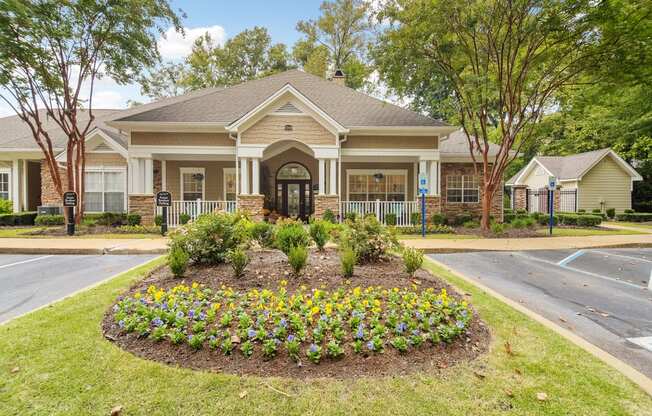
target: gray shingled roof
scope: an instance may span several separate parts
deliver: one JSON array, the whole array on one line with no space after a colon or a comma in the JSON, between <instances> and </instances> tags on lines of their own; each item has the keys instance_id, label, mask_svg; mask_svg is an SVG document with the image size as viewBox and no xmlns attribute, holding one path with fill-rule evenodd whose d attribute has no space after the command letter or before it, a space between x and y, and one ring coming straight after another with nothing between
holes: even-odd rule
<instances>
[{"instance_id":1,"label":"gray shingled roof","mask_svg":"<svg viewBox=\"0 0 652 416\"><path fill-rule=\"evenodd\" d=\"M34 139L31 131L27 124L22 121L17 115L8 117L0 118L0 148L11 149L31 149L38 150L39 148ZM112 109L94 109L93 113L95 117L91 130L96 127L100 129L126 148L127 144L125 138L115 129L105 125L104 122L108 116L113 115L118 110ZM46 117L43 111L44 128L52 138L54 147L60 149L65 148L67 137L54 120ZM82 124L88 121L88 113L82 110L79 114L79 119Z\"/></svg>"},{"instance_id":2,"label":"gray shingled roof","mask_svg":"<svg viewBox=\"0 0 652 416\"><path fill-rule=\"evenodd\" d=\"M462 129L460 129L450 134L448 137L444 138L440 141L439 148L440 153L445 154L458 154L469 155L469 144L466 135ZM496 156L501 146L491 143L489 145L489 156Z\"/></svg>"},{"instance_id":3,"label":"gray shingled roof","mask_svg":"<svg viewBox=\"0 0 652 416\"><path fill-rule=\"evenodd\" d=\"M567 180L579 178L594 164L603 158L606 154L610 152L609 148L596 150L567 156L536 156L535 159L559 180ZM508 184L513 184L516 180L524 171L528 165L526 165L520 171L507 181Z\"/></svg>"},{"instance_id":4,"label":"gray shingled roof","mask_svg":"<svg viewBox=\"0 0 652 416\"><path fill-rule=\"evenodd\" d=\"M288 83L344 127L372 126L448 126L445 123L372 97L349 88L299 70L291 70L263 78L246 82L232 87L181 97L169 104L160 105L152 109L144 107L133 109L130 115L118 115L114 121L178 122L210 122L231 124L253 109Z\"/></svg>"}]
</instances>

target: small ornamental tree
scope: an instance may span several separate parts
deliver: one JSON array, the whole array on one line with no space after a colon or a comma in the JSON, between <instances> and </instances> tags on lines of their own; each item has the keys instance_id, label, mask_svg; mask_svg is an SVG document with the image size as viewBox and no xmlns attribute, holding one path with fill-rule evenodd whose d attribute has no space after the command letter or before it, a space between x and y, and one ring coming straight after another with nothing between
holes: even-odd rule
<instances>
[{"instance_id":1,"label":"small ornamental tree","mask_svg":"<svg viewBox=\"0 0 652 416\"><path fill-rule=\"evenodd\" d=\"M157 46L157 32L161 34L169 23L181 30L180 21L167 0L105 0L85 1L52 0L32 1L7 0L0 2L0 96L28 126L34 139L44 155L56 191L60 196L66 191L77 191L79 198L78 222L83 214L85 156L85 141L94 124L93 105L93 94L96 80L104 76L110 77L119 83L125 83L133 79L144 67L158 62L160 58ZM66 174L64 182L55 159L58 151L52 138L54 132L44 126L45 119L51 119L65 135ZM82 117L82 110L87 113Z\"/></svg>"},{"instance_id":2,"label":"small ornamental tree","mask_svg":"<svg viewBox=\"0 0 652 416\"><path fill-rule=\"evenodd\" d=\"M526 144L534 140L533 129L544 113L556 105L555 96L562 89L580 82L583 74L601 67L608 60L612 60L625 48L637 49L634 37L628 35L637 30L636 26L650 18L649 1L637 0L615 1L575 0L387 0L377 17L389 23L373 53L382 77L398 94L415 97L414 106L428 108L462 126L467 138L470 153L482 182L482 229L489 230L491 202L497 193L501 192L505 168ZM492 142L499 147L496 157L490 156L489 151ZM633 13L637 15L636 20L628 17Z\"/></svg>"}]
</instances>

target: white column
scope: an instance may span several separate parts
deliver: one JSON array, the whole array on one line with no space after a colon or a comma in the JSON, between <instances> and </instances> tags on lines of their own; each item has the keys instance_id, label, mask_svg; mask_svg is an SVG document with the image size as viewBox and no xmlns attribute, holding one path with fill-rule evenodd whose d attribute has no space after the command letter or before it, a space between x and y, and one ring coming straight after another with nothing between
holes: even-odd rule
<instances>
[{"instance_id":1,"label":"white column","mask_svg":"<svg viewBox=\"0 0 652 416\"><path fill-rule=\"evenodd\" d=\"M437 194L441 196L441 184L442 180L441 175L441 162L438 162L437 165L437 172L438 170L437 177L438 178L437 185Z\"/></svg>"},{"instance_id":2,"label":"white column","mask_svg":"<svg viewBox=\"0 0 652 416\"><path fill-rule=\"evenodd\" d=\"M19 212L21 207L20 200L20 191L19 184L20 186L19 175L20 171L19 166L19 160L16 159L12 161L11 184L11 199L13 202L13 212Z\"/></svg>"},{"instance_id":3,"label":"white column","mask_svg":"<svg viewBox=\"0 0 652 416\"><path fill-rule=\"evenodd\" d=\"M424 160L419 162L419 174L426 173L427 175L427 161ZM417 177L417 186L420 187L419 182L419 177Z\"/></svg>"},{"instance_id":4,"label":"white column","mask_svg":"<svg viewBox=\"0 0 652 416\"><path fill-rule=\"evenodd\" d=\"M438 162L436 161L432 161L430 162L429 183L429 194L432 195L437 195L438 193L438 174L437 176L438 170Z\"/></svg>"},{"instance_id":5,"label":"white column","mask_svg":"<svg viewBox=\"0 0 652 416\"><path fill-rule=\"evenodd\" d=\"M128 194L137 194L142 193L139 184L141 180L139 165L139 159L135 158L130 158L128 162L128 172L129 182L128 180L129 185Z\"/></svg>"},{"instance_id":6,"label":"white column","mask_svg":"<svg viewBox=\"0 0 652 416\"><path fill-rule=\"evenodd\" d=\"M258 158L253 158L252 161L252 194L256 195L260 194L260 172L259 174L260 166L260 159Z\"/></svg>"},{"instance_id":7,"label":"white column","mask_svg":"<svg viewBox=\"0 0 652 416\"><path fill-rule=\"evenodd\" d=\"M28 210L28 173L28 164L27 160L23 160L22 163L22 209L26 211Z\"/></svg>"},{"instance_id":8,"label":"white column","mask_svg":"<svg viewBox=\"0 0 652 416\"><path fill-rule=\"evenodd\" d=\"M319 186L319 192L318 190L319 195L324 195L325 193L325 163L325 159L320 159L318 160L319 164L319 170L318 174Z\"/></svg>"},{"instance_id":9,"label":"white column","mask_svg":"<svg viewBox=\"0 0 652 416\"><path fill-rule=\"evenodd\" d=\"M330 159L329 174L330 172L329 187L329 191L330 195L337 195L337 159Z\"/></svg>"},{"instance_id":10,"label":"white column","mask_svg":"<svg viewBox=\"0 0 652 416\"><path fill-rule=\"evenodd\" d=\"M153 194L153 160L149 158L144 159L144 194Z\"/></svg>"},{"instance_id":11,"label":"white column","mask_svg":"<svg viewBox=\"0 0 652 416\"><path fill-rule=\"evenodd\" d=\"M241 183L240 190L241 194L249 194L249 190L248 169L248 159L246 158L241 158L240 161L240 171Z\"/></svg>"},{"instance_id":12,"label":"white column","mask_svg":"<svg viewBox=\"0 0 652 416\"><path fill-rule=\"evenodd\" d=\"M163 191L167 191L167 173L166 160L161 160L161 190Z\"/></svg>"}]
</instances>

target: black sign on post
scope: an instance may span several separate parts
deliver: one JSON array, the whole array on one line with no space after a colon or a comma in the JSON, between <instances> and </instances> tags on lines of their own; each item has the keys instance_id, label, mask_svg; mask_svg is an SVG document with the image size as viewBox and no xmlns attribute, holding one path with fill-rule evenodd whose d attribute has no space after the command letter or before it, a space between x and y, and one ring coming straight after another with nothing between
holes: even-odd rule
<instances>
[{"instance_id":1,"label":"black sign on post","mask_svg":"<svg viewBox=\"0 0 652 416\"><path fill-rule=\"evenodd\" d=\"M75 208L78 204L78 198L77 193L72 191L68 191L63 194L63 205L67 210L67 233L69 236L73 236L75 232Z\"/></svg>"},{"instance_id":2,"label":"black sign on post","mask_svg":"<svg viewBox=\"0 0 652 416\"><path fill-rule=\"evenodd\" d=\"M167 191L161 191L156 194L156 206L162 208L162 215L161 232L163 236L167 233L168 225L167 219L168 217L168 209L172 204L172 200L171 193Z\"/></svg>"}]
</instances>

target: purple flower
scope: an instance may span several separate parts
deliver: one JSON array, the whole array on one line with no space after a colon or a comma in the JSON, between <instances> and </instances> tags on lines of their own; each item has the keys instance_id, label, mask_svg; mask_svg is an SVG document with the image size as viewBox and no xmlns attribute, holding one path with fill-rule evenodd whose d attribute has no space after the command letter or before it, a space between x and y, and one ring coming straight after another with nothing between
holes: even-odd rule
<instances>
[{"instance_id":1,"label":"purple flower","mask_svg":"<svg viewBox=\"0 0 652 416\"><path fill-rule=\"evenodd\" d=\"M254 329L250 328L249 328L247 332L248 337L251 339L255 338L256 336L256 331Z\"/></svg>"},{"instance_id":2,"label":"purple flower","mask_svg":"<svg viewBox=\"0 0 652 416\"><path fill-rule=\"evenodd\" d=\"M165 303L161 305L161 309L165 311L169 310L168 309L167 303L166 305Z\"/></svg>"},{"instance_id":3,"label":"purple flower","mask_svg":"<svg viewBox=\"0 0 652 416\"><path fill-rule=\"evenodd\" d=\"M457 320L459 321L456 322L456 326L460 329L464 329L465 325L466 324L462 321Z\"/></svg>"},{"instance_id":4,"label":"purple flower","mask_svg":"<svg viewBox=\"0 0 652 416\"><path fill-rule=\"evenodd\" d=\"M360 324L357 329L357 331L355 337L357 339L361 339L364 337L363 326L364 325Z\"/></svg>"},{"instance_id":5,"label":"purple flower","mask_svg":"<svg viewBox=\"0 0 652 416\"><path fill-rule=\"evenodd\" d=\"M284 328L288 327L287 326L287 321L285 319L281 319L279 325Z\"/></svg>"},{"instance_id":6,"label":"purple flower","mask_svg":"<svg viewBox=\"0 0 652 416\"><path fill-rule=\"evenodd\" d=\"M116 312L119 310L119 306L117 304L113 306L113 311Z\"/></svg>"},{"instance_id":7,"label":"purple flower","mask_svg":"<svg viewBox=\"0 0 652 416\"><path fill-rule=\"evenodd\" d=\"M314 343L310 345L309 350L312 353L316 353L318 351L318 347Z\"/></svg>"},{"instance_id":8,"label":"purple flower","mask_svg":"<svg viewBox=\"0 0 652 416\"><path fill-rule=\"evenodd\" d=\"M375 347L374 348L374 343L372 341L368 341L367 346L367 347L370 351L374 351Z\"/></svg>"},{"instance_id":9,"label":"purple flower","mask_svg":"<svg viewBox=\"0 0 652 416\"><path fill-rule=\"evenodd\" d=\"M412 335L415 336L419 337L418 336L420 335L420 331L415 329L415 330L412 331Z\"/></svg>"},{"instance_id":10,"label":"purple flower","mask_svg":"<svg viewBox=\"0 0 652 416\"><path fill-rule=\"evenodd\" d=\"M206 314L204 312L200 312L198 318L202 321L206 319Z\"/></svg>"},{"instance_id":11,"label":"purple flower","mask_svg":"<svg viewBox=\"0 0 652 416\"><path fill-rule=\"evenodd\" d=\"M188 335L188 339L189 341L192 340L193 336L192 334L190 335Z\"/></svg>"},{"instance_id":12,"label":"purple flower","mask_svg":"<svg viewBox=\"0 0 652 416\"><path fill-rule=\"evenodd\" d=\"M165 323L159 318L161 317L157 317L151 322L157 327L159 327L163 325Z\"/></svg>"},{"instance_id":13,"label":"purple flower","mask_svg":"<svg viewBox=\"0 0 652 416\"><path fill-rule=\"evenodd\" d=\"M190 310L188 313L188 317L191 319L194 319L195 314L194 310Z\"/></svg>"},{"instance_id":14,"label":"purple flower","mask_svg":"<svg viewBox=\"0 0 652 416\"><path fill-rule=\"evenodd\" d=\"M295 336L291 334L289 336L288 334L287 341L289 342L293 342L295 340Z\"/></svg>"},{"instance_id":15,"label":"purple flower","mask_svg":"<svg viewBox=\"0 0 652 416\"><path fill-rule=\"evenodd\" d=\"M396 329L399 333L403 333L407 328L407 325L403 322L402 322L397 325Z\"/></svg>"},{"instance_id":16,"label":"purple flower","mask_svg":"<svg viewBox=\"0 0 652 416\"><path fill-rule=\"evenodd\" d=\"M467 317L468 313L468 311L466 310L462 310L460 313L462 317Z\"/></svg>"},{"instance_id":17,"label":"purple flower","mask_svg":"<svg viewBox=\"0 0 652 416\"><path fill-rule=\"evenodd\" d=\"M422 314L420 312L416 311L415 313L415 317L419 320L423 319L422 318Z\"/></svg>"},{"instance_id":18,"label":"purple flower","mask_svg":"<svg viewBox=\"0 0 652 416\"><path fill-rule=\"evenodd\" d=\"M176 315L176 317L180 319L184 317L184 315L183 311L178 311Z\"/></svg>"},{"instance_id":19,"label":"purple flower","mask_svg":"<svg viewBox=\"0 0 652 416\"><path fill-rule=\"evenodd\" d=\"M124 320L120 320L118 323L118 324L120 328L124 328L125 324Z\"/></svg>"},{"instance_id":20,"label":"purple flower","mask_svg":"<svg viewBox=\"0 0 652 416\"><path fill-rule=\"evenodd\" d=\"M270 313L268 310L264 310L263 313L263 315L266 317L264 318L268 318Z\"/></svg>"}]
</instances>

